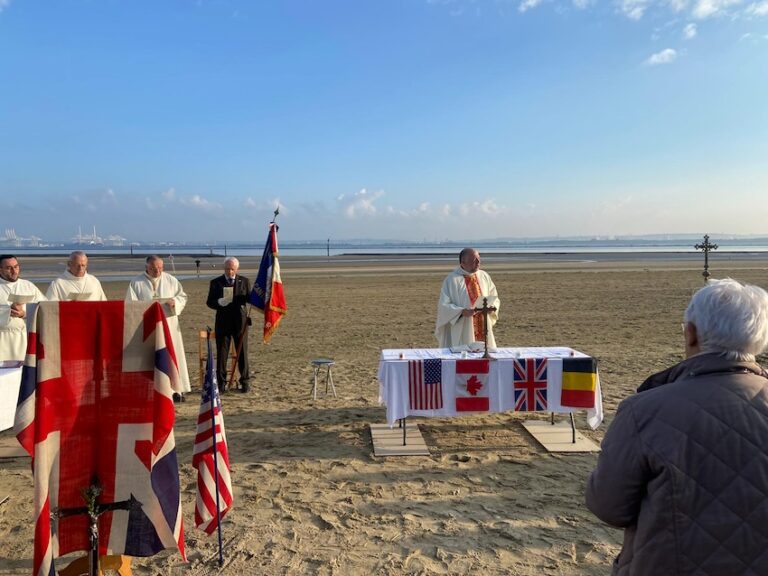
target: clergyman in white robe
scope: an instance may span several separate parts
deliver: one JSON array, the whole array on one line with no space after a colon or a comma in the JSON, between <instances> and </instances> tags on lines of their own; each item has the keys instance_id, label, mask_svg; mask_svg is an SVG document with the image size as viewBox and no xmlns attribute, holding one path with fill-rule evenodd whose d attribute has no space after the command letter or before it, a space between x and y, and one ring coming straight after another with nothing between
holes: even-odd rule
<instances>
[{"instance_id":1,"label":"clergyman in white robe","mask_svg":"<svg viewBox=\"0 0 768 576\"><path fill-rule=\"evenodd\" d=\"M173 391L180 393L186 393L191 391L191 387L181 329L179 322L179 316L185 308L188 298L180 282L174 277L162 271L157 279L150 276L145 272L131 279L125 298L126 301L150 301L155 300L163 303L178 365L179 377L179 387ZM170 306L170 302L174 303Z\"/></svg>"},{"instance_id":2,"label":"clergyman in white robe","mask_svg":"<svg viewBox=\"0 0 768 576\"><path fill-rule=\"evenodd\" d=\"M56 301L78 300L89 301L106 301L107 299L100 282L96 277L87 273L81 277L75 276L68 271L66 271L51 283L46 293L47 300Z\"/></svg>"},{"instance_id":3,"label":"clergyman in white robe","mask_svg":"<svg viewBox=\"0 0 768 576\"><path fill-rule=\"evenodd\" d=\"M488 273L479 269L480 259L476 250L464 249L462 255L469 251L460 261L461 265L445 278L442 286L438 304L435 334L441 348L457 347L484 340L480 334L476 334L472 314L468 311L482 307L483 297L487 297L496 309L488 314L488 349L497 348L492 328L496 324L500 304L496 287ZM473 276L476 279L480 294L472 302L465 278Z\"/></svg>"},{"instance_id":4,"label":"clergyman in white robe","mask_svg":"<svg viewBox=\"0 0 768 576\"><path fill-rule=\"evenodd\" d=\"M69 301L73 300L84 301L107 301L106 296L98 279L87 273L88 258L84 251L74 251L70 254L67 264L67 270L60 276L52 282L47 291L46 296L48 300L57 301Z\"/></svg>"},{"instance_id":5,"label":"clergyman in white robe","mask_svg":"<svg viewBox=\"0 0 768 576\"><path fill-rule=\"evenodd\" d=\"M12 276L7 277L4 273L0 278L0 361L7 362L23 362L26 354L27 337L26 318L12 314L12 308L15 303L26 313L26 304L43 301L46 299L39 289L30 281L18 277L18 271ZM28 302L20 303L14 302L14 295L20 296ZM15 258L3 259L3 263L10 261L16 262Z\"/></svg>"}]
</instances>

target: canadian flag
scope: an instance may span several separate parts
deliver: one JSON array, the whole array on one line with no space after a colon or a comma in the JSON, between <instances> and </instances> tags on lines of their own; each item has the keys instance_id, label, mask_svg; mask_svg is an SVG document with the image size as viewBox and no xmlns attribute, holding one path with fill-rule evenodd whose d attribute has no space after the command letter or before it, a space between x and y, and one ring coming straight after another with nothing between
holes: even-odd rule
<instances>
[{"instance_id":1,"label":"canadian flag","mask_svg":"<svg viewBox=\"0 0 768 576\"><path fill-rule=\"evenodd\" d=\"M488 384L490 363L489 359L468 359L456 361L456 412L472 412L489 411L489 388Z\"/></svg>"}]
</instances>

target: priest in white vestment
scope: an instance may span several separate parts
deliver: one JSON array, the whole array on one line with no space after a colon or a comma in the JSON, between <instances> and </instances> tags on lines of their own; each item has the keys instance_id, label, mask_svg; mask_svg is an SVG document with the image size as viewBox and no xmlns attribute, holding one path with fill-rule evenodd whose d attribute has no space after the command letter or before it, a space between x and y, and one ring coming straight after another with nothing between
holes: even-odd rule
<instances>
[{"instance_id":1,"label":"priest in white vestment","mask_svg":"<svg viewBox=\"0 0 768 576\"><path fill-rule=\"evenodd\" d=\"M70 255L67 265L67 270L50 284L46 294L47 300L58 301L106 301L107 299L100 282L97 278L87 273L88 257L83 251L74 251Z\"/></svg>"},{"instance_id":2,"label":"priest in white vestment","mask_svg":"<svg viewBox=\"0 0 768 576\"><path fill-rule=\"evenodd\" d=\"M0 362L23 362L25 358L27 341L26 314L26 304L43 301L47 299L32 282L20 278L20 268L17 258L12 255L1 255L0 260Z\"/></svg>"},{"instance_id":3,"label":"priest in white vestment","mask_svg":"<svg viewBox=\"0 0 768 576\"><path fill-rule=\"evenodd\" d=\"M178 364L179 378L179 388L174 390L178 394L190 392L191 388L181 329L179 322L179 316L184 309L188 298L184 291L180 282L173 276L164 272L164 262L158 255L147 256L145 271L131 280L125 296L125 301L158 301L163 304Z\"/></svg>"},{"instance_id":4,"label":"priest in white vestment","mask_svg":"<svg viewBox=\"0 0 768 576\"><path fill-rule=\"evenodd\" d=\"M498 310L500 305L496 288L489 274L480 269L480 256L476 249L466 248L461 251L459 258L460 265L444 279L439 299L435 335L441 348L456 347L484 341L484 314L476 309L482 308L484 296L488 298L488 305L496 309L487 314L488 324L488 349L496 348L496 342L493 333L493 328L498 318Z\"/></svg>"}]
</instances>

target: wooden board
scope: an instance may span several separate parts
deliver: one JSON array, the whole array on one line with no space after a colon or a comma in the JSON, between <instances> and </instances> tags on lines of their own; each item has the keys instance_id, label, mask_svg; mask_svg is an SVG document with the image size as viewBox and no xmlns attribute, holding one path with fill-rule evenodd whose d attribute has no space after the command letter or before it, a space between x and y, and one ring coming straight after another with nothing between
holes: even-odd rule
<instances>
[{"instance_id":1,"label":"wooden board","mask_svg":"<svg viewBox=\"0 0 768 576\"><path fill-rule=\"evenodd\" d=\"M550 421L540 420L528 420L523 422L524 427L548 452L570 452L574 453L595 452L600 452L600 447L591 440L582 435L577 429L576 434L576 443L573 442L572 428L568 421L557 422L553 425Z\"/></svg>"},{"instance_id":2,"label":"wooden board","mask_svg":"<svg viewBox=\"0 0 768 576\"><path fill-rule=\"evenodd\" d=\"M387 423L381 424L370 424L370 428L375 456L402 456L429 455L430 453L416 423L406 423L406 446L403 445L403 430L397 425L391 428Z\"/></svg>"}]
</instances>

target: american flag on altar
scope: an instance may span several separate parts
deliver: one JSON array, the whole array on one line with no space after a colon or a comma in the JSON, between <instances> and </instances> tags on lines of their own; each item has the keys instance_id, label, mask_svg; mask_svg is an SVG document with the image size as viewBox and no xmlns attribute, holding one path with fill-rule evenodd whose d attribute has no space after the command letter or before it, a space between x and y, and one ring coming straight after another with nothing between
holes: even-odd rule
<instances>
[{"instance_id":1,"label":"american flag on altar","mask_svg":"<svg viewBox=\"0 0 768 576\"><path fill-rule=\"evenodd\" d=\"M409 401L411 410L436 410L443 408L442 383L442 359L428 359L426 360L409 360Z\"/></svg>"},{"instance_id":2,"label":"american flag on altar","mask_svg":"<svg viewBox=\"0 0 768 576\"><path fill-rule=\"evenodd\" d=\"M197 424L197 430L193 452L193 466L198 470L197 487L197 497L195 511L195 525L210 535L218 526L219 521L232 506L233 499L228 452L224 427L224 422L213 359L212 345L209 337L207 344L208 348L205 378Z\"/></svg>"},{"instance_id":3,"label":"american flag on altar","mask_svg":"<svg viewBox=\"0 0 768 576\"><path fill-rule=\"evenodd\" d=\"M547 411L547 358L525 358L514 360L514 411Z\"/></svg>"},{"instance_id":4,"label":"american flag on altar","mask_svg":"<svg viewBox=\"0 0 768 576\"><path fill-rule=\"evenodd\" d=\"M56 512L85 506L82 491L95 484L101 488L98 504L125 503L127 508L106 512L99 517L100 553L151 556L167 548L177 548L184 558L183 529L178 471L173 431L174 419L172 388L178 380L177 364L168 327L160 304L112 302L44 302L27 310L30 315L28 345L16 415L15 434L33 462L35 538L33 556L34 576L55 575L54 558L89 547L87 514L60 517Z\"/></svg>"}]
</instances>

